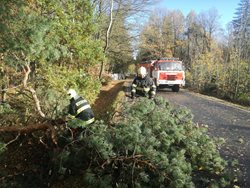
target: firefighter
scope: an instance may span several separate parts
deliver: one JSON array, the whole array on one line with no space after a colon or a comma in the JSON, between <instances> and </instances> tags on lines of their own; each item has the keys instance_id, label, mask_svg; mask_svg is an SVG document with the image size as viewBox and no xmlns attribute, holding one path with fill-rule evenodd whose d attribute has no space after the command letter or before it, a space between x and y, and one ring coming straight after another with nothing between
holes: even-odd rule
<instances>
[{"instance_id":1,"label":"firefighter","mask_svg":"<svg viewBox=\"0 0 250 188\"><path fill-rule=\"evenodd\" d=\"M156 93L156 87L153 81L147 74L146 68L144 67L140 67L137 72L137 77L133 80L131 92L131 97L132 99L137 96L147 97L151 99L153 99Z\"/></svg>"},{"instance_id":2,"label":"firefighter","mask_svg":"<svg viewBox=\"0 0 250 188\"><path fill-rule=\"evenodd\" d=\"M71 117L69 122L68 123L69 127L73 130L76 135L80 135L78 134L85 130L85 128L91 124L95 121L94 114L90 106L86 100L82 97L79 96L74 89L69 89L67 94L69 95L70 101L68 112Z\"/></svg>"}]
</instances>

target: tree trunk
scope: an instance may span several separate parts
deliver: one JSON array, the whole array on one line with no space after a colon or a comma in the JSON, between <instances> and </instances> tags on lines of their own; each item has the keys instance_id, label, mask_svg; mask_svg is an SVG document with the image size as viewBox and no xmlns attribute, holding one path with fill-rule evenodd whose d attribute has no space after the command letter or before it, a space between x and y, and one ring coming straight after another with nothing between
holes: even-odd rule
<instances>
[{"instance_id":1,"label":"tree trunk","mask_svg":"<svg viewBox=\"0 0 250 188\"><path fill-rule=\"evenodd\" d=\"M108 28L106 32L106 37L104 50L104 54L106 54L108 48L109 42L109 37L111 29L111 27L113 23L113 13L112 15L113 9L113 0L111 0L110 16L110 20ZM104 69L104 60L103 62L102 60L101 65L99 76L99 79L101 79Z\"/></svg>"}]
</instances>

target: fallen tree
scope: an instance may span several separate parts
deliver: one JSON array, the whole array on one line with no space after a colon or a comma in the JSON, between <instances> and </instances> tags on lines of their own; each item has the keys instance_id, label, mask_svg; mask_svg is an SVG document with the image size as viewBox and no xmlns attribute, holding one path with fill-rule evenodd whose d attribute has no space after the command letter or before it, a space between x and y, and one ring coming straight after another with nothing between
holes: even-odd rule
<instances>
[{"instance_id":1,"label":"fallen tree","mask_svg":"<svg viewBox=\"0 0 250 188\"><path fill-rule=\"evenodd\" d=\"M33 186L32 182L24 181L26 176L31 176L30 172L39 171L39 178L36 174L32 174L32 180L36 179L41 185L46 185L66 187L68 186L77 187L110 187L114 186L123 187L194 187L199 186L203 187L214 186L225 187L233 184L228 174L228 166L226 161L222 159L217 148L219 143L218 140L208 137L206 127L195 125L192 121L192 114L186 109L180 108L172 108L165 99L157 98L155 100L141 99L133 103L127 103L123 105L124 109L120 110L119 118L109 124L102 121L97 121L83 133L80 137L73 139L69 136L67 137L67 143L60 147L47 143L50 141L45 139L47 147L43 146L42 156L46 155L46 168L37 166L28 172L25 172L23 178L16 178L16 175L9 178L4 176L5 184L9 185L10 180L24 186ZM38 140L33 140L32 144L38 144ZM18 149L18 143L13 143ZM26 144L31 142L27 140ZM63 135L58 134L59 137ZM61 180L63 176L64 181Z\"/></svg>"}]
</instances>

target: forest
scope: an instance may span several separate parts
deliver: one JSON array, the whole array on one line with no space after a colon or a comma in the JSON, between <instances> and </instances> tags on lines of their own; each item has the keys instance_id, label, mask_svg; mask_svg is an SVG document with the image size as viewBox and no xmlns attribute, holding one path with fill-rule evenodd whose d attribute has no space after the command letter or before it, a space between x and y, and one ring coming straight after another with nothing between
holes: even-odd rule
<instances>
[{"instance_id":1,"label":"forest","mask_svg":"<svg viewBox=\"0 0 250 188\"><path fill-rule=\"evenodd\" d=\"M186 16L179 10L151 10L157 0L136 0L130 1L108 0L1 0L0 7L0 79L1 90L0 107L0 151L4 152L13 142L17 148L23 138L25 141L40 139L44 136L33 136L34 131L50 130L41 134L49 134L45 142L55 144L55 137L56 131L44 122L55 125L62 123L68 101L66 92L70 88L74 88L89 101L92 106L95 102L102 86L111 80L111 73L135 74L136 64L149 59L156 59L162 57L177 57L184 62L187 78L187 87L192 90L214 96L248 106L250 105L250 0L241 0L235 10L235 18L227 25L227 29L222 29L219 22L220 16L219 12L214 8L198 13L192 11ZM214 142L207 137L203 138L199 137L204 132L203 127L201 132L191 127L192 116L187 112L181 112L177 115L175 110L169 107L165 113L175 133L168 142L165 137L158 138L164 140L166 150L158 144L156 132L162 129L163 124L159 123L158 128L146 129L142 124L138 124L139 130L134 126L127 130L122 125L128 123L125 117L129 117L129 123L136 125L131 114L135 112L142 113L137 118L145 117L153 109L148 109L144 112L140 110L144 102L136 106L129 106L124 112L122 120L114 123L113 134L107 132L105 126L112 127L114 122L99 121L93 130L99 133L91 136L94 142L88 143L89 138L84 140L86 147L93 149L91 155L92 161L86 174L85 183L96 182L95 187L106 187L110 185L123 187L126 181L130 182L128 187L146 187L149 177L156 179L147 187L166 185L173 187L194 186L192 173L204 168L209 172L205 179L220 179L220 186L225 186L229 184L224 177L225 162L216 151ZM114 147L112 142L122 142L117 138L122 135L119 131L130 132L133 130L135 134L126 136L139 144L144 142L145 138L136 138L141 131L145 137L151 132L156 133L151 141L155 147L144 144L151 149L146 151L136 146L132 146L123 138L125 154ZM1 173L0 181L9 187L9 180L19 182L19 174L15 174L12 170L9 174ZM48 152L45 161L61 161L68 151L57 154L53 160L49 156L54 146L47 145ZM198 157L207 141L212 144L211 149L204 158L199 159L200 163L195 163L194 159ZM165 170L170 166L165 166L163 171L156 170L161 160L172 167L172 172ZM154 103L145 101L151 105L169 106L166 102L157 99ZM45 176L37 178L47 184L55 181ZM184 136L187 132L196 135L195 140L189 140ZM125 171L116 176L116 172L125 164ZM132 170L132 180L126 177L126 172ZM171 153L170 159L161 154L167 151ZM177 124L185 124L184 129L176 128ZM184 161L184 156L187 150L189 162ZM173 159L183 161L179 167ZM161 121L158 116L149 121ZM173 149L168 148L172 144L179 147ZM198 144L198 149L193 148L192 143ZM27 173L35 172L32 167ZM111 139L112 135L117 135L116 139ZM176 119L170 119L174 116L181 116ZM159 152L152 154L157 147ZM196 183L202 181L197 178ZM43 184L36 187L45 187ZM48 171L49 167L42 172Z\"/></svg>"}]
</instances>

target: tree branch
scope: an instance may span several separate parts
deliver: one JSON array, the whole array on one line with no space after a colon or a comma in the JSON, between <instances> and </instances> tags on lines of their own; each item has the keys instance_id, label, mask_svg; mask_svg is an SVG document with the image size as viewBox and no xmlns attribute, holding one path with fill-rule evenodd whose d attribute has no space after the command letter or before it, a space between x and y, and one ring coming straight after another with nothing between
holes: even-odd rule
<instances>
[{"instance_id":1,"label":"tree branch","mask_svg":"<svg viewBox=\"0 0 250 188\"><path fill-rule=\"evenodd\" d=\"M32 133L36 131L44 131L49 130L51 133L51 138L53 142L53 143L57 144L56 133L56 132L53 126L46 124L33 124L35 125L31 125L23 127L16 127L12 126L10 127L6 127L0 128L0 133L18 133L18 136L13 140L7 143L9 144L17 140L21 133L22 134L27 134Z\"/></svg>"},{"instance_id":2,"label":"tree branch","mask_svg":"<svg viewBox=\"0 0 250 188\"><path fill-rule=\"evenodd\" d=\"M27 87L27 83L28 77L31 71L29 66L27 65L23 68L24 74L23 85L25 89L25 90L29 91L32 95L33 98L35 102L36 108L39 113L41 117L45 118L45 114L43 113L41 109L40 102L36 94L36 92L32 87L28 86Z\"/></svg>"}]
</instances>

